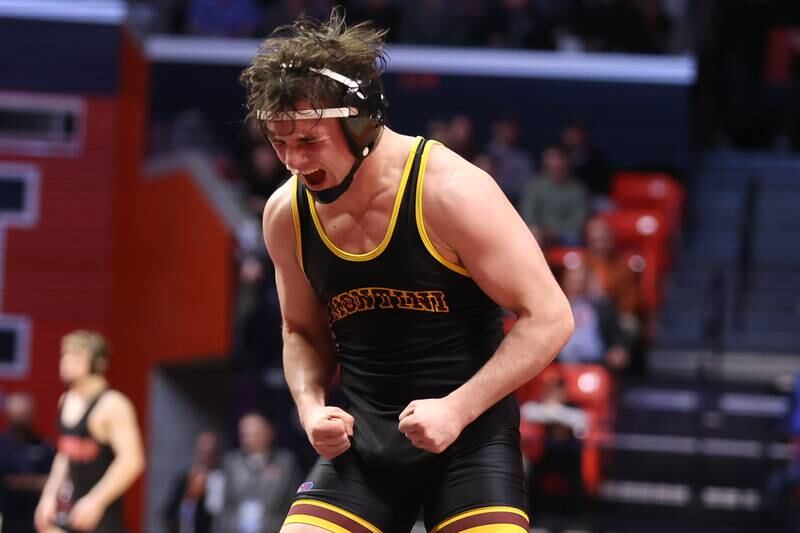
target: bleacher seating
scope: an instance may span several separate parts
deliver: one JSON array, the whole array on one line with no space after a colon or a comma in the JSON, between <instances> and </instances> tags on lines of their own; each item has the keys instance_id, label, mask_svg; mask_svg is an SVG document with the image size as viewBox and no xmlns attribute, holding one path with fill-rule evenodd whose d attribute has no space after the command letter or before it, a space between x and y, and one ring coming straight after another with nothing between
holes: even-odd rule
<instances>
[{"instance_id":1,"label":"bleacher seating","mask_svg":"<svg viewBox=\"0 0 800 533\"><path fill-rule=\"evenodd\" d=\"M670 174L659 172L644 172L622 171L615 174L612 181L611 197L617 210L636 209L648 209L660 212L666 224L666 230L671 235L675 235L680 225L685 199L685 189Z\"/></svg>"}]
</instances>

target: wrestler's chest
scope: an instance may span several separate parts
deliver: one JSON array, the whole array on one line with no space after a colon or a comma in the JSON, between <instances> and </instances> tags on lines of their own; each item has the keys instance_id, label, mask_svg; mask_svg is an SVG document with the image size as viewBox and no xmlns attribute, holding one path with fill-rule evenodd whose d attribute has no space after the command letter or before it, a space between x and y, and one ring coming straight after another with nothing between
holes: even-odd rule
<instances>
[{"instance_id":1,"label":"wrestler's chest","mask_svg":"<svg viewBox=\"0 0 800 533\"><path fill-rule=\"evenodd\" d=\"M377 210L371 210L358 216L346 213L330 216L326 220L322 218L321 223L327 236L337 248L349 253L362 254L375 250L385 239L392 236L388 234L390 222L390 216Z\"/></svg>"}]
</instances>

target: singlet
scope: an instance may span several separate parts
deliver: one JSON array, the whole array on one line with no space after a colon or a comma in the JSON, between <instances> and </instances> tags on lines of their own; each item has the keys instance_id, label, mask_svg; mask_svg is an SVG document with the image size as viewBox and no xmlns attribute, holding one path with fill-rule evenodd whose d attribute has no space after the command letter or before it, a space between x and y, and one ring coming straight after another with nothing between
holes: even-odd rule
<instances>
[{"instance_id":1,"label":"singlet","mask_svg":"<svg viewBox=\"0 0 800 533\"><path fill-rule=\"evenodd\" d=\"M330 326L334 336L340 368L341 386L349 408L355 415L363 446L381 454L394 445L408 446L407 440L397 440L397 415L412 400L446 396L472 377L494 353L502 339L501 310L476 284L465 269L449 261L437 252L424 229L421 200L427 159L435 142L417 138L408 157L395 199L387 232L379 246L368 253L356 254L339 249L326 235L311 197L295 176L292 206L297 250L305 274L317 295L327 306ZM508 396L482 418L493 426L518 427L518 409Z\"/></svg>"},{"instance_id":2,"label":"singlet","mask_svg":"<svg viewBox=\"0 0 800 533\"><path fill-rule=\"evenodd\" d=\"M60 408L58 416L60 435L58 441L58 453L62 454L68 458L68 482L71 486L63 497L67 497L69 506L90 492L103 476L115 457L113 450L108 444L97 441L90 433L88 425L89 418L99 401L110 389L106 389L98 393L89 404L81 419L73 426L67 426L63 423ZM109 505L96 531L97 533L109 531L123 531L121 498Z\"/></svg>"}]
</instances>

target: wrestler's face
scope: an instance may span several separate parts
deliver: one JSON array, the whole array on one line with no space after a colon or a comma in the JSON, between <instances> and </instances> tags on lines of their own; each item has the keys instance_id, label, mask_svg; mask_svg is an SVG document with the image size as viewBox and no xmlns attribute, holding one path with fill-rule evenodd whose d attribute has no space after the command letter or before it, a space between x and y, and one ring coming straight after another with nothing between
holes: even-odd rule
<instances>
[{"instance_id":1,"label":"wrestler's face","mask_svg":"<svg viewBox=\"0 0 800 533\"><path fill-rule=\"evenodd\" d=\"M70 386L79 380L91 374L91 353L85 348L75 344L65 344L62 348L59 366L59 373L62 380L67 386Z\"/></svg>"},{"instance_id":2,"label":"wrestler's face","mask_svg":"<svg viewBox=\"0 0 800 533\"><path fill-rule=\"evenodd\" d=\"M281 161L292 173L297 175L309 189L318 191L334 187L343 181L356 161L351 153L338 118L314 119L302 120L275 120L266 122L265 133ZM298 110L312 109L308 104L301 103L296 106Z\"/></svg>"}]
</instances>

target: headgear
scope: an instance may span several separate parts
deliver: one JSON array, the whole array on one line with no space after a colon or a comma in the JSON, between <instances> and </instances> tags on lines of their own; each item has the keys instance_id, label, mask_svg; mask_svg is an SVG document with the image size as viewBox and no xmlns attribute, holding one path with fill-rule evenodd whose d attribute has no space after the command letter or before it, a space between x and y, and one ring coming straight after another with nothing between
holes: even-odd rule
<instances>
[{"instance_id":1,"label":"headgear","mask_svg":"<svg viewBox=\"0 0 800 533\"><path fill-rule=\"evenodd\" d=\"M341 196L350 187L354 175L363 161L373 150L386 120L387 103L379 82L375 81L359 82L327 68L309 67L310 71L333 80L346 88L339 107L310 110L267 112L263 110L256 110L256 118L260 121L285 120L302 120L330 118L339 118L350 150L356 160L347 176L339 185L320 191L309 190L313 197L322 203L331 203ZM284 69L294 68L291 63L282 65Z\"/></svg>"}]
</instances>

